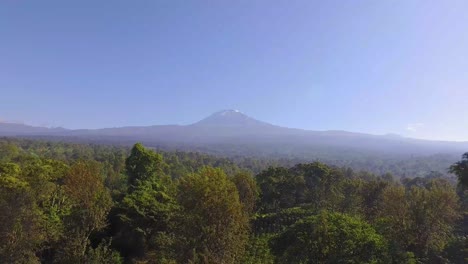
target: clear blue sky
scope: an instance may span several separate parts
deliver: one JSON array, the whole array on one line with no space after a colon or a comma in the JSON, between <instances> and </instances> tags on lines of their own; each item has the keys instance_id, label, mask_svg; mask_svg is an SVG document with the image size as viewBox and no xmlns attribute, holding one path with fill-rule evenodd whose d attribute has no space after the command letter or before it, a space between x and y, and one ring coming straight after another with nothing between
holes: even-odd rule
<instances>
[{"instance_id":1,"label":"clear blue sky","mask_svg":"<svg viewBox=\"0 0 468 264\"><path fill-rule=\"evenodd\" d=\"M0 119L36 125L59 126L70 128L93 128L131 125L190 124L220 109L237 109L257 119L284 126L320 130L336 129L380 134L393 133L420 138L455 140L468 140L468 1L314 1L310 0L298 1L185 1L162 0L146 1L20 1L6 0L0 2Z\"/></svg>"}]
</instances>

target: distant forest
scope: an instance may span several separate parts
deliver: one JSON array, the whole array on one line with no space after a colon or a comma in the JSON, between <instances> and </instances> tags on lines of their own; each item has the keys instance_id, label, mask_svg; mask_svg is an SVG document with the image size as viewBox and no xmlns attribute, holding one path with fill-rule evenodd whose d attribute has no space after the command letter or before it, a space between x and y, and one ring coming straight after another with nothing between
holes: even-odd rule
<instances>
[{"instance_id":1,"label":"distant forest","mask_svg":"<svg viewBox=\"0 0 468 264\"><path fill-rule=\"evenodd\" d=\"M148 148L139 143L130 147L94 144L82 144L28 139L0 138L0 263L233 263L468 263L468 153L455 162L449 157L440 155L402 160L384 159L368 163L365 157L355 157L351 160L308 160L300 158L251 158L243 156L223 157L196 152L166 151Z\"/></svg>"},{"instance_id":2,"label":"distant forest","mask_svg":"<svg viewBox=\"0 0 468 264\"><path fill-rule=\"evenodd\" d=\"M183 156L198 156L224 163L233 163L242 169L246 169L256 174L271 166L279 166L290 167L300 163L307 163L317 161L333 166L344 167L359 171L364 171L379 175L390 173L396 178L432 177L437 176L452 177L447 168L459 159L459 154L447 153L435 154L429 151L427 155L420 154L412 155L397 153L390 154L382 152L360 151L355 149L337 148L330 146L315 146L310 148L300 149L283 146L280 151L276 150L277 146L248 144L229 144L229 143L201 146L183 144L179 145L173 143L167 144L148 142L146 146L163 155L170 155L175 154ZM113 140L85 138L41 136L29 136L19 140L26 144L31 141L40 142L47 142L58 145L87 145L121 149L121 151L128 151L135 142L122 139L119 143ZM45 154L52 158L56 155L70 155L70 153L56 153L64 150L49 150L50 153L40 153ZM8 141L15 141L15 138L2 138Z\"/></svg>"}]
</instances>

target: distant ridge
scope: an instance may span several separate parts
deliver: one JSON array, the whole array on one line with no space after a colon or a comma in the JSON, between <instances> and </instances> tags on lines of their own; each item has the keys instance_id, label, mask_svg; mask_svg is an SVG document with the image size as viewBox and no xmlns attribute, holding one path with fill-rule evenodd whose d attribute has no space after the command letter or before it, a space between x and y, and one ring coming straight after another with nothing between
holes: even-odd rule
<instances>
[{"instance_id":1,"label":"distant ridge","mask_svg":"<svg viewBox=\"0 0 468 264\"><path fill-rule=\"evenodd\" d=\"M23 124L6 122L0 122L0 136L7 136L24 135L45 134L63 132L67 131L66 129L59 127L54 128L40 127L27 125Z\"/></svg>"},{"instance_id":2,"label":"distant ridge","mask_svg":"<svg viewBox=\"0 0 468 264\"><path fill-rule=\"evenodd\" d=\"M326 153L327 157L337 158L343 153L354 153L363 154L371 157L385 154L410 156L415 155L431 155L441 153L447 153L460 155L468 150L468 142L431 141L408 138L393 134L381 135L374 135L337 130L323 131L316 131L281 127L257 120L237 110L228 109L216 112L201 120L189 125L163 125L94 129L83 129L71 130L59 128L34 127L20 124L0 123L0 136L57 137L61 139L124 144L132 144L136 142L142 142L149 146L156 146L170 149L193 150L200 150L216 154L231 155L302 157L321 157L322 153Z\"/></svg>"}]
</instances>

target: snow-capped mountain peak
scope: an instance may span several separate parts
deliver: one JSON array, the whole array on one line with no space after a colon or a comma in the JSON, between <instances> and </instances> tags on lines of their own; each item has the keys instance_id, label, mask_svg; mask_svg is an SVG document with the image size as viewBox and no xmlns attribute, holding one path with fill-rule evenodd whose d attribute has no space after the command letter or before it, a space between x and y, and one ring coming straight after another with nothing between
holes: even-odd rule
<instances>
[{"instance_id":1,"label":"snow-capped mountain peak","mask_svg":"<svg viewBox=\"0 0 468 264\"><path fill-rule=\"evenodd\" d=\"M234 126L238 127L245 126L264 126L269 124L263 122L250 117L246 115L238 110L228 109L230 110L225 110L219 111L198 122L192 125L205 126Z\"/></svg>"}]
</instances>

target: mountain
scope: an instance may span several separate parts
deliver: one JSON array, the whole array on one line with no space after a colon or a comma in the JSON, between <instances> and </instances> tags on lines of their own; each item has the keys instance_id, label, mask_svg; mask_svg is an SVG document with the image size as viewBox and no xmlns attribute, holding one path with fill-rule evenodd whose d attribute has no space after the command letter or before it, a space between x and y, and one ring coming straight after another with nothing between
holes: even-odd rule
<instances>
[{"instance_id":1,"label":"mountain","mask_svg":"<svg viewBox=\"0 0 468 264\"><path fill-rule=\"evenodd\" d=\"M20 124L0 123L0 136L13 136L42 137L73 141L83 141L129 145L139 141L149 146L168 149L193 150L230 156L243 156L274 157L314 159L338 159L352 155L359 155L366 158L389 156L424 156L445 153L459 156L464 152L468 151L468 142L433 141L413 139L391 134L385 135L374 135L341 131L315 131L282 127L257 120L236 110L224 110L215 113L195 123L188 125L168 125L140 126L113 128L68 130L61 128L54 128L34 127Z\"/></svg>"},{"instance_id":2,"label":"mountain","mask_svg":"<svg viewBox=\"0 0 468 264\"><path fill-rule=\"evenodd\" d=\"M0 136L9 136L32 135L49 135L67 131L63 128L53 128L39 127L31 126L23 124L12 123L4 122L0 122Z\"/></svg>"},{"instance_id":3,"label":"mountain","mask_svg":"<svg viewBox=\"0 0 468 264\"><path fill-rule=\"evenodd\" d=\"M201 126L224 127L234 127L232 128L239 127L273 127L273 125L257 120L246 115L237 110L222 110L211 115L206 118L199 121L191 125L194 126Z\"/></svg>"}]
</instances>

